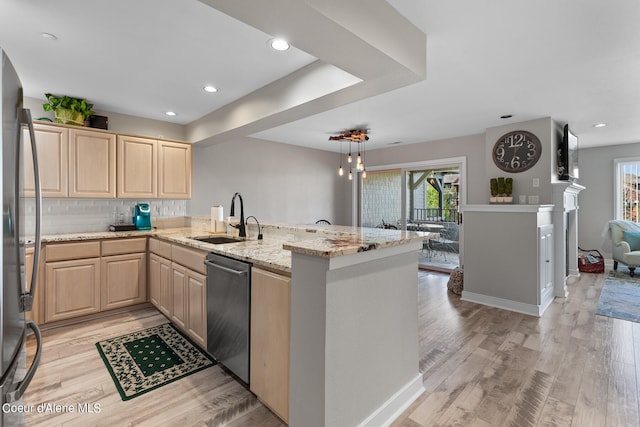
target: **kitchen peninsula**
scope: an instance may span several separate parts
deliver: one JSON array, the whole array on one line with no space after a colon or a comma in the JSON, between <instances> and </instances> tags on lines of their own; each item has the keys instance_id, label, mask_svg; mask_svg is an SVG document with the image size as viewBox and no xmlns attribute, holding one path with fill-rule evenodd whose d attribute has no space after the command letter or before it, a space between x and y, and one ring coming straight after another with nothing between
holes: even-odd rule
<instances>
[{"instance_id":1,"label":"kitchen peninsula","mask_svg":"<svg viewBox=\"0 0 640 427\"><path fill-rule=\"evenodd\" d=\"M423 389L418 363L417 300L417 278L418 254L425 236L412 232L352 227L278 224L263 226L264 240L252 240L256 233L249 229L250 239L242 242L214 245L198 241L191 238L208 234L206 221L199 222L194 218L189 223L145 232L97 233L45 236L46 243L67 241L148 236L201 250L213 252L250 262L256 267L291 277L290 304L289 396L288 423L293 426L304 425L332 426L337 425L380 425L391 421L422 393Z\"/></svg>"}]
</instances>

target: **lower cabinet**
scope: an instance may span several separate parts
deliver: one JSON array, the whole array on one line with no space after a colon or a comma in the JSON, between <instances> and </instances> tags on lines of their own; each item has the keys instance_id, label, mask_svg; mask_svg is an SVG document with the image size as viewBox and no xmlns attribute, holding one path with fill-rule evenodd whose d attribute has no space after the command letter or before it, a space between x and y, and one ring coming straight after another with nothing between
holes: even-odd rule
<instances>
[{"instance_id":1,"label":"lower cabinet","mask_svg":"<svg viewBox=\"0 0 640 427\"><path fill-rule=\"evenodd\" d=\"M171 261L154 253L150 253L149 258L149 280L150 302L161 312L168 318L171 318L171 314L172 294L173 290L171 286Z\"/></svg>"},{"instance_id":2,"label":"lower cabinet","mask_svg":"<svg viewBox=\"0 0 640 427\"><path fill-rule=\"evenodd\" d=\"M206 328L207 322L206 299L206 276L188 269L187 274L186 294L187 308L187 334L197 343L206 350Z\"/></svg>"},{"instance_id":3,"label":"lower cabinet","mask_svg":"<svg viewBox=\"0 0 640 427\"><path fill-rule=\"evenodd\" d=\"M51 322L99 312L100 308L100 259L96 258L51 262L46 262L46 289L45 322Z\"/></svg>"},{"instance_id":4,"label":"lower cabinet","mask_svg":"<svg viewBox=\"0 0 640 427\"><path fill-rule=\"evenodd\" d=\"M146 256L143 252L135 254L129 254L109 256L101 258L101 273L102 277L101 296L101 310L113 309L146 302Z\"/></svg>"},{"instance_id":5,"label":"lower cabinet","mask_svg":"<svg viewBox=\"0 0 640 427\"><path fill-rule=\"evenodd\" d=\"M290 290L291 278L254 267L252 271L251 296L251 320L250 385L251 391L275 413L288 423L289 407L289 347L290 325Z\"/></svg>"},{"instance_id":6,"label":"lower cabinet","mask_svg":"<svg viewBox=\"0 0 640 427\"><path fill-rule=\"evenodd\" d=\"M149 278L150 300L152 304L196 343L206 349L206 273L204 262L207 252L169 243L152 237L149 241Z\"/></svg>"},{"instance_id":7,"label":"lower cabinet","mask_svg":"<svg viewBox=\"0 0 640 427\"><path fill-rule=\"evenodd\" d=\"M174 262L172 265L171 275L172 279L172 286L173 292L171 321L183 330L186 330L186 318L187 306L185 296L186 292L187 272L186 268Z\"/></svg>"},{"instance_id":8,"label":"lower cabinet","mask_svg":"<svg viewBox=\"0 0 640 427\"><path fill-rule=\"evenodd\" d=\"M146 263L146 247L147 237L139 238L47 244L45 248L45 270L43 291L44 295L44 322L52 322L142 303L147 300Z\"/></svg>"}]
</instances>

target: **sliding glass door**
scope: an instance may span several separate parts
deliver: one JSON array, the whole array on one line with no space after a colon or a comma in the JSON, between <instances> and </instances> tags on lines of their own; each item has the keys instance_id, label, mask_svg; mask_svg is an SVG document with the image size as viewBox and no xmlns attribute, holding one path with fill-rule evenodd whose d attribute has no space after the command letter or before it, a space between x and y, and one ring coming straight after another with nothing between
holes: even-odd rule
<instances>
[{"instance_id":1,"label":"sliding glass door","mask_svg":"<svg viewBox=\"0 0 640 427\"><path fill-rule=\"evenodd\" d=\"M463 178L465 159L451 159L444 161L416 164L394 165L388 168L382 167L367 171L367 177L361 180L359 199L359 224L364 227L373 227L409 230L424 233L425 238L420 256L420 266L424 268L448 271L461 264L460 257L460 239L459 208L464 189Z\"/></svg>"}]
</instances>

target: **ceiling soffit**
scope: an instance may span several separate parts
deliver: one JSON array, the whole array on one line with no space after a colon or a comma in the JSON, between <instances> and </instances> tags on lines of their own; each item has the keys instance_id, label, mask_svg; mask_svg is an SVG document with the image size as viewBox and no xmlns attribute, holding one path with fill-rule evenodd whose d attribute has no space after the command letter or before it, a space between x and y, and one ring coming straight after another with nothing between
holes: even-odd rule
<instances>
[{"instance_id":1,"label":"ceiling soffit","mask_svg":"<svg viewBox=\"0 0 640 427\"><path fill-rule=\"evenodd\" d=\"M199 1L266 33L288 39L298 48L319 59L315 62L255 91L250 94L187 125L187 139L207 145L223 141L235 136L246 136L420 81L426 79L426 35L407 20L384 0L351 0L347 2L338 0L272 0L248 3L235 0L201 0Z\"/></svg>"}]
</instances>

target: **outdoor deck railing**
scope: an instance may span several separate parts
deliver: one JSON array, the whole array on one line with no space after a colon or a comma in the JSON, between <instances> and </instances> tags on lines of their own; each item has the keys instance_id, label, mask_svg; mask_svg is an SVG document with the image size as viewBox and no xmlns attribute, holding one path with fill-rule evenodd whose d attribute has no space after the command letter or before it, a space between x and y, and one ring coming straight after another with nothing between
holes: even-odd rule
<instances>
[{"instance_id":1,"label":"outdoor deck railing","mask_svg":"<svg viewBox=\"0 0 640 427\"><path fill-rule=\"evenodd\" d=\"M458 215L458 208L414 208L414 214L412 219L411 217L411 221L416 222L428 221L433 222L456 222Z\"/></svg>"}]
</instances>

